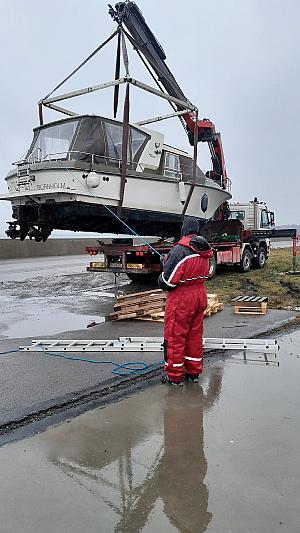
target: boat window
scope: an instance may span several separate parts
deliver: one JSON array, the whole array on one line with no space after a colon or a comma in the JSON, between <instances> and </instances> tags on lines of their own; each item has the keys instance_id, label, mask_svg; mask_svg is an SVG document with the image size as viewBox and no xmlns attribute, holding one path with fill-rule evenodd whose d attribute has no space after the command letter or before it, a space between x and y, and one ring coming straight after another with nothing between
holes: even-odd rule
<instances>
[{"instance_id":1,"label":"boat window","mask_svg":"<svg viewBox=\"0 0 300 533\"><path fill-rule=\"evenodd\" d=\"M180 161L179 156L180 155L169 152L166 152L165 154L164 167L164 175L167 176L177 177L181 177Z\"/></svg>"},{"instance_id":2,"label":"boat window","mask_svg":"<svg viewBox=\"0 0 300 533\"><path fill-rule=\"evenodd\" d=\"M97 117L84 117L81 121L71 151L70 155L72 159L88 162L92 162L92 156L94 156L94 162L99 163L105 161L105 145L102 121Z\"/></svg>"},{"instance_id":3,"label":"boat window","mask_svg":"<svg viewBox=\"0 0 300 533\"><path fill-rule=\"evenodd\" d=\"M108 157L112 163L119 163L122 157L122 142L123 128L122 124L118 124L109 122L104 122L105 127ZM127 157L128 162L138 162L139 157L149 137L146 133L140 131L130 126L129 133Z\"/></svg>"},{"instance_id":4,"label":"boat window","mask_svg":"<svg viewBox=\"0 0 300 533\"><path fill-rule=\"evenodd\" d=\"M74 136L78 121L75 120L40 129L37 136L37 137L31 150L30 151L29 159L40 160L47 158L52 159L65 159L71 143Z\"/></svg>"},{"instance_id":5,"label":"boat window","mask_svg":"<svg viewBox=\"0 0 300 533\"><path fill-rule=\"evenodd\" d=\"M148 140L149 136L145 133L141 132L134 128L131 128L131 141L132 157L132 161L137 162L141 153L141 149L145 147L144 146L147 139Z\"/></svg>"},{"instance_id":6,"label":"boat window","mask_svg":"<svg viewBox=\"0 0 300 533\"><path fill-rule=\"evenodd\" d=\"M109 123L107 121L105 124L108 153L109 159L113 160L120 161L122 156L122 136L123 130L122 125ZM131 160L130 153L130 147L128 144L128 152L127 157L129 161Z\"/></svg>"},{"instance_id":7,"label":"boat window","mask_svg":"<svg viewBox=\"0 0 300 533\"><path fill-rule=\"evenodd\" d=\"M230 214L230 219L233 220L245 220L245 211L239 210L235 211L231 211Z\"/></svg>"},{"instance_id":8,"label":"boat window","mask_svg":"<svg viewBox=\"0 0 300 533\"><path fill-rule=\"evenodd\" d=\"M191 180L193 176L193 159L184 155L179 155L180 161L180 171L182 175L185 179ZM196 176L199 178L204 178L204 174L197 164Z\"/></svg>"}]
</instances>

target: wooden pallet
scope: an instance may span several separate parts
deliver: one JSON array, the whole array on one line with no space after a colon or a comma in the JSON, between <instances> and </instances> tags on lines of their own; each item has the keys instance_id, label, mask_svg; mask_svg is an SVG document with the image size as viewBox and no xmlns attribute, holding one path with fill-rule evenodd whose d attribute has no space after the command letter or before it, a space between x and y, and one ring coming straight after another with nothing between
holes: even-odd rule
<instances>
[{"instance_id":1,"label":"wooden pallet","mask_svg":"<svg viewBox=\"0 0 300 533\"><path fill-rule=\"evenodd\" d=\"M213 314L217 313L219 311L223 310L224 306L224 304L222 303L215 303L215 304L211 306L209 304L208 306L204 313L204 317L209 317Z\"/></svg>"},{"instance_id":2,"label":"wooden pallet","mask_svg":"<svg viewBox=\"0 0 300 533\"><path fill-rule=\"evenodd\" d=\"M233 306L235 314L261 315L266 315L267 311L268 303L268 297L252 296L238 296L231 301L231 305Z\"/></svg>"},{"instance_id":3,"label":"wooden pallet","mask_svg":"<svg viewBox=\"0 0 300 533\"><path fill-rule=\"evenodd\" d=\"M166 293L159 289L142 292L118 297L114 307L114 312L109 315L109 320L141 319L147 316L149 321L153 314L154 318L158 314L164 313L166 297Z\"/></svg>"},{"instance_id":4,"label":"wooden pallet","mask_svg":"<svg viewBox=\"0 0 300 533\"><path fill-rule=\"evenodd\" d=\"M164 322L164 312L167 293L159 289L156 290L148 291L118 297L114 307L114 312L109 315L108 319L112 321L121 320L132 319L152 321L160 322ZM219 303L217 294L208 294L208 306L204 314L205 317L214 314L223 309L223 303Z\"/></svg>"}]
</instances>

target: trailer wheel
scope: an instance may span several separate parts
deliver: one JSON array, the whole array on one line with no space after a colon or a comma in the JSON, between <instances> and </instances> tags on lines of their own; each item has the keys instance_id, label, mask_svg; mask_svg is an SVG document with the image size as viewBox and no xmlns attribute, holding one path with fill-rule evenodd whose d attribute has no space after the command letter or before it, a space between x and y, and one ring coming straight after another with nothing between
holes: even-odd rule
<instances>
[{"instance_id":1,"label":"trailer wheel","mask_svg":"<svg viewBox=\"0 0 300 533\"><path fill-rule=\"evenodd\" d=\"M253 259L253 267L258 269L262 269L265 266L267 258L266 249L263 247L259 247L257 255L257 257Z\"/></svg>"},{"instance_id":2,"label":"trailer wheel","mask_svg":"<svg viewBox=\"0 0 300 533\"><path fill-rule=\"evenodd\" d=\"M207 279L208 281L212 279L214 277L216 270L217 264L215 256L213 256L210 260L210 264L208 277Z\"/></svg>"},{"instance_id":3,"label":"trailer wheel","mask_svg":"<svg viewBox=\"0 0 300 533\"><path fill-rule=\"evenodd\" d=\"M245 249L243 253L242 258L240 265L240 270L243 272L248 272L251 268L252 261L252 257L251 253L249 249Z\"/></svg>"}]
</instances>

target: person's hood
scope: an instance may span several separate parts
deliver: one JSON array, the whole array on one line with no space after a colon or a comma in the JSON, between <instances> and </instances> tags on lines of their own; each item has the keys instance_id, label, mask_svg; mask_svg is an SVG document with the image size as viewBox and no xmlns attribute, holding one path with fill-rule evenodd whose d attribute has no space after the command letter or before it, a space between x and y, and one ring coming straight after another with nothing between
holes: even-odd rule
<instances>
[{"instance_id":1,"label":"person's hood","mask_svg":"<svg viewBox=\"0 0 300 533\"><path fill-rule=\"evenodd\" d=\"M211 248L208 242L204 237L193 234L191 235L183 236L178 243L180 245L187 247L191 249L195 252L201 254L201 256L205 258L209 258L212 257L213 253Z\"/></svg>"},{"instance_id":2,"label":"person's hood","mask_svg":"<svg viewBox=\"0 0 300 533\"><path fill-rule=\"evenodd\" d=\"M193 234L198 235L200 227L200 225L198 219L194 217L185 217L182 224L181 231L181 237L186 236Z\"/></svg>"}]
</instances>

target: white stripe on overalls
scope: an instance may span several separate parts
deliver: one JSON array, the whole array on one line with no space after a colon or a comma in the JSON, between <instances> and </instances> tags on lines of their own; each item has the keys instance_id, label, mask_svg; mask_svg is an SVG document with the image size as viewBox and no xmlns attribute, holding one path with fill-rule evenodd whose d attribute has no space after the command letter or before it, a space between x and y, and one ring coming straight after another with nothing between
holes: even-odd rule
<instances>
[{"instance_id":1,"label":"white stripe on overalls","mask_svg":"<svg viewBox=\"0 0 300 533\"><path fill-rule=\"evenodd\" d=\"M185 356L186 361L187 360L194 361L202 361L203 357L198 358Z\"/></svg>"},{"instance_id":2,"label":"white stripe on overalls","mask_svg":"<svg viewBox=\"0 0 300 533\"><path fill-rule=\"evenodd\" d=\"M181 364L172 364L172 367L181 367L185 364L183 363L179 363ZM167 362L165 362L165 366L167 366L170 364Z\"/></svg>"}]
</instances>

